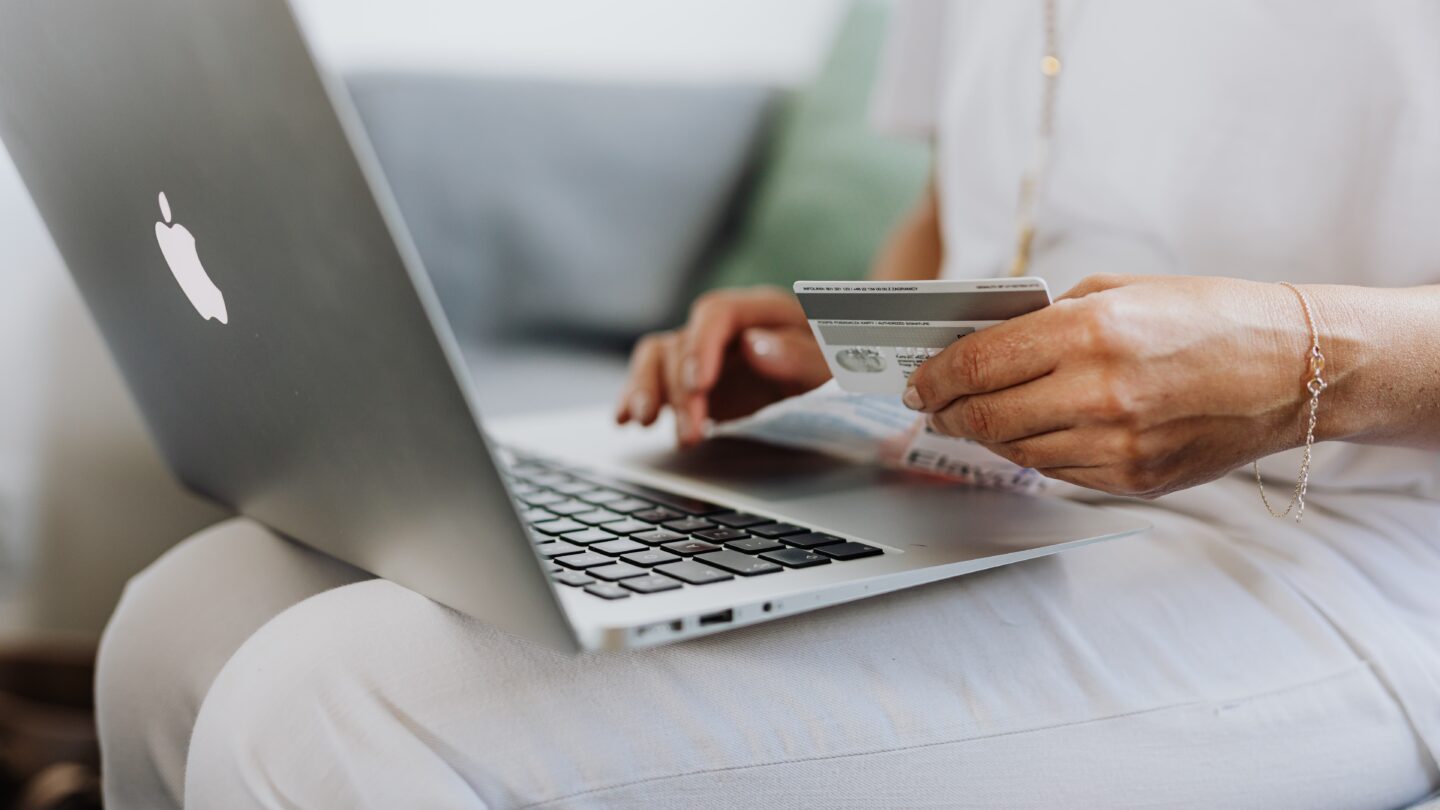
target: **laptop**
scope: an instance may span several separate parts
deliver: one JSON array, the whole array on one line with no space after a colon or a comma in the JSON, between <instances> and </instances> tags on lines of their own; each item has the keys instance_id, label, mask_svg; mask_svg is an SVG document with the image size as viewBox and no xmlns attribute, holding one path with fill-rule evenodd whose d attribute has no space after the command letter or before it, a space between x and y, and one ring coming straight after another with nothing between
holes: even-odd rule
<instances>
[{"instance_id":1,"label":"laptop","mask_svg":"<svg viewBox=\"0 0 1440 810\"><path fill-rule=\"evenodd\" d=\"M488 380L470 375L343 88L319 70L292 11L284 0L0 0L0 134L170 467L188 487L293 538L500 628L568 651L636 648L709 634L1027 559L1142 530L1142 520L1058 500L961 489L861 466L731 440L680 455L660 435L617 431L602 416L540 416L485 431L472 392Z\"/></svg>"}]
</instances>

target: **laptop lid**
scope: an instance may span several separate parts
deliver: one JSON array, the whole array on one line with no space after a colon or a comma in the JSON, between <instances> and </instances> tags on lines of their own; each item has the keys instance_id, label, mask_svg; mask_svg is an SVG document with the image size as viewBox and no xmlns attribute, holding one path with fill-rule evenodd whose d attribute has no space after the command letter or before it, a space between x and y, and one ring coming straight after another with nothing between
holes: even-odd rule
<instances>
[{"instance_id":1,"label":"laptop lid","mask_svg":"<svg viewBox=\"0 0 1440 810\"><path fill-rule=\"evenodd\" d=\"M291 10L283 0L0 0L0 133L172 470L190 487L297 539L496 625L562 648L575 649L574 635L513 510L488 451L456 347L345 96L318 72Z\"/></svg>"}]
</instances>

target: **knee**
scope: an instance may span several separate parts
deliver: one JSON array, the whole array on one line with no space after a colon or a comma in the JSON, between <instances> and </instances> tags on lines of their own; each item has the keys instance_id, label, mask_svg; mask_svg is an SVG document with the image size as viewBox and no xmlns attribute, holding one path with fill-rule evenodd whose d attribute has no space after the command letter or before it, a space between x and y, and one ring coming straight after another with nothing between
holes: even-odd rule
<instances>
[{"instance_id":1,"label":"knee","mask_svg":"<svg viewBox=\"0 0 1440 810\"><path fill-rule=\"evenodd\" d=\"M425 625L450 619L449 611L403 588L384 581L370 581L329 591L290 608L255 633L228 661L206 697L191 740L185 784L186 806L386 806L375 799L387 791L377 775L394 769L394 754L415 738L416 729L407 727L403 712L396 712L387 679L416 658L403 650L428 632Z\"/></svg>"},{"instance_id":2,"label":"knee","mask_svg":"<svg viewBox=\"0 0 1440 810\"><path fill-rule=\"evenodd\" d=\"M129 583L105 631L97 660L97 713L107 794L115 805L124 805L122 795L152 796L161 789L177 798L182 790L184 765L195 719L215 677L236 650L254 632L287 607L319 592L365 578L365 573L283 540L255 522L237 518L214 526L178 544ZM153 806L153 800L135 802L137 806Z\"/></svg>"},{"instance_id":3,"label":"knee","mask_svg":"<svg viewBox=\"0 0 1440 810\"><path fill-rule=\"evenodd\" d=\"M233 520L196 534L174 547L129 582L105 629L99 649L95 682L97 722L105 768L106 792L111 803L123 806L154 806L159 792L168 793L176 806L179 802L184 758L190 728L208 683L196 682L193 669L180 665L200 647L180 622L180 617L195 616L195 603L204 597L195 590L204 579L198 575L229 534Z\"/></svg>"}]
</instances>

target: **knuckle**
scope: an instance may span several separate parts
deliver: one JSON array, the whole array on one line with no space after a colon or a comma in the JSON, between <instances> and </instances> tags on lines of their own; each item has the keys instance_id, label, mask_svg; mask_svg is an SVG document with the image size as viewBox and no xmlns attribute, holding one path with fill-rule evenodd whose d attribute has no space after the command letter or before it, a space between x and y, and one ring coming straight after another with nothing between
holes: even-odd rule
<instances>
[{"instance_id":1,"label":"knuckle","mask_svg":"<svg viewBox=\"0 0 1440 810\"><path fill-rule=\"evenodd\" d=\"M728 304L734 293L724 290L714 290L702 294L693 301L689 313L690 320L696 320L716 312Z\"/></svg>"},{"instance_id":2,"label":"knuckle","mask_svg":"<svg viewBox=\"0 0 1440 810\"><path fill-rule=\"evenodd\" d=\"M1140 414L1140 399L1133 385L1118 375L1113 373L1104 375L1094 391L1094 396L1091 406L1092 415L1103 422L1114 423L1128 423L1134 421Z\"/></svg>"},{"instance_id":3,"label":"knuckle","mask_svg":"<svg viewBox=\"0 0 1440 810\"><path fill-rule=\"evenodd\" d=\"M1146 449L1146 444L1141 435L1130 431L1121 431L1118 437L1116 454L1121 463L1133 467L1138 467L1150 459Z\"/></svg>"},{"instance_id":4,"label":"knuckle","mask_svg":"<svg viewBox=\"0 0 1440 810\"><path fill-rule=\"evenodd\" d=\"M1124 328L1124 318L1113 298L1097 295L1080 300L1076 308L1080 322L1080 336L1082 343L1091 353L1105 357L1113 356L1122 352L1127 344Z\"/></svg>"},{"instance_id":5,"label":"knuckle","mask_svg":"<svg viewBox=\"0 0 1440 810\"><path fill-rule=\"evenodd\" d=\"M995 452L1018 466L1032 468L1037 467L1036 460L1036 455L1033 448L1022 442L1012 442L991 447Z\"/></svg>"},{"instance_id":6,"label":"knuckle","mask_svg":"<svg viewBox=\"0 0 1440 810\"><path fill-rule=\"evenodd\" d=\"M638 340L632 353L632 364L636 366L644 365L655 357L659 350L662 338L659 334L653 333L643 336Z\"/></svg>"},{"instance_id":7,"label":"knuckle","mask_svg":"<svg viewBox=\"0 0 1440 810\"><path fill-rule=\"evenodd\" d=\"M970 398L957 405L959 426L965 435L983 442L993 442L1001 438L997 432L999 415L996 408L985 398Z\"/></svg>"},{"instance_id":8,"label":"knuckle","mask_svg":"<svg viewBox=\"0 0 1440 810\"><path fill-rule=\"evenodd\" d=\"M1084 277L1078 285L1086 289L1105 289L1123 284L1128 279L1127 275L1108 272L1091 273Z\"/></svg>"},{"instance_id":9,"label":"knuckle","mask_svg":"<svg viewBox=\"0 0 1440 810\"><path fill-rule=\"evenodd\" d=\"M961 341L954 352L951 361L952 370L962 385L972 390L983 390L988 386L992 373L990 360L985 352L973 349L974 342Z\"/></svg>"},{"instance_id":10,"label":"knuckle","mask_svg":"<svg viewBox=\"0 0 1440 810\"><path fill-rule=\"evenodd\" d=\"M1141 462L1127 462L1119 465L1116 474L1117 494L1133 497L1145 497L1156 492L1159 483L1153 469Z\"/></svg>"}]
</instances>

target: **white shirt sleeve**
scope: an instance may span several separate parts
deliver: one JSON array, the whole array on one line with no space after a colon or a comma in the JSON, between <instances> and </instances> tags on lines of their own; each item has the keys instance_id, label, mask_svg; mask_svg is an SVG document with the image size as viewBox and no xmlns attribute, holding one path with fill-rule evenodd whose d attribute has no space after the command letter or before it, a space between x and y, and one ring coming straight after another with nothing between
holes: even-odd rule
<instances>
[{"instance_id":1,"label":"white shirt sleeve","mask_svg":"<svg viewBox=\"0 0 1440 810\"><path fill-rule=\"evenodd\" d=\"M872 91L870 113L872 123L877 129L891 134L928 139L934 134L941 99L945 59L945 34L949 4L944 0L899 0L891 12L884 51L881 57Z\"/></svg>"}]
</instances>

